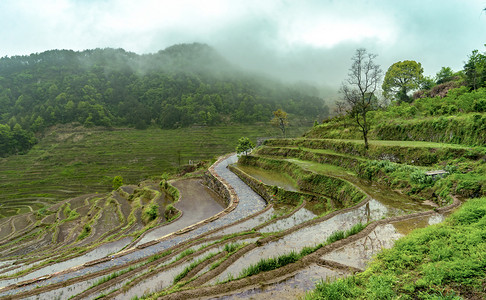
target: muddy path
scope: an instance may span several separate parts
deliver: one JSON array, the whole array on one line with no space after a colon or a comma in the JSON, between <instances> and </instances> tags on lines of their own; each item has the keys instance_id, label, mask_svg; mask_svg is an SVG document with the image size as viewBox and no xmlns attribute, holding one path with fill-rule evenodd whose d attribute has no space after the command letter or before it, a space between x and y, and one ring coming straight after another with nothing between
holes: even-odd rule
<instances>
[{"instance_id":1,"label":"muddy path","mask_svg":"<svg viewBox=\"0 0 486 300\"><path fill-rule=\"evenodd\" d=\"M134 246L137 246L160 238L191 225L209 218L224 210L223 204L219 196L213 191L203 184L202 179L193 178L191 179L179 180L174 182L173 185L179 190L181 197L180 201L174 204L176 208L183 212L182 216L177 221L167 225L158 227L144 235Z\"/></svg>"}]
</instances>

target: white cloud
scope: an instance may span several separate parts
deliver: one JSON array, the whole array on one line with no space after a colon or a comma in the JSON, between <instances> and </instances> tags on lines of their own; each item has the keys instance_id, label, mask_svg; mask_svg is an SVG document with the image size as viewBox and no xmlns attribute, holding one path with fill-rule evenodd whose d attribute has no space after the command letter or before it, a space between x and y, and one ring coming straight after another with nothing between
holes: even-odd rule
<instances>
[{"instance_id":1,"label":"white cloud","mask_svg":"<svg viewBox=\"0 0 486 300\"><path fill-rule=\"evenodd\" d=\"M282 0L137 0L2 0L0 4L0 56L22 54L62 48L78 50L101 47L119 47L139 53L155 52L176 43L199 41L213 45L226 56L244 66L280 75L284 74L294 79L303 79L336 84L347 71L350 57L356 48L365 47L377 54L384 69L398 60L413 59L422 62L426 72L434 73L442 66L448 65L457 70L473 49L483 49L486 17L482 10L486 7L484 0L410 0L404 1L370 0L365 1L307 0L300 1Z\"/></svg>"}]
</instances>

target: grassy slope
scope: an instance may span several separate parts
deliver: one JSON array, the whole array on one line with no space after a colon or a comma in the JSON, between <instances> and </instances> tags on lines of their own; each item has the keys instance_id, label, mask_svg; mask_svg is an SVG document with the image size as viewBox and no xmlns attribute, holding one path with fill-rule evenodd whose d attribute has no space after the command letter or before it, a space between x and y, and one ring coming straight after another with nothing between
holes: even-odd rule
<instances>
[{"instance_id":1,"label":"grassy slope","mask_svg":"<svg viewBox=\"0 0 486 300\"><path fill-rule=\"evenodd\" d=\"M279 135L278 129L266 124L260 125L238 125L211 127L199 127L169 130L154 129L142 130L106 130L62 127L55 129L48 135L27 154L0 159L0 217L7 216L38 209L46 203L53 203L66 198L82 194L111 191L112 178L117 175L121 175L126 183L137 183L141 180L177 170L180 158L181 165L187 164L189 160L207 160L234 150L238 139L242 136L247 136L255 141L257 137L270 137ZM289 136L297 136L303 133L308 127L290 127Z\"/></svg>"},{"instance_id":2,"label":"grassy slope","mask_svg":"<svg viewBox=\"0 0 486 300\"><path fill-rule=\"evenodd\" d=\"M375 258L365 272L345 279L319 284L313 292L306 295L306 299L486 299L486 205L485 188L484 125L486 121L486 113L458 113L430 116L430 112L420 102L411 105L391 106L386 110L372 113L373 128L368 137L382 141L372 141L371 145L395 146L430 147L437 149L445 146L457 149L467 146L478 146L478 155L469 155L472 150L468 150L459 156L452 155L442 155L442 164L432 163L428 167L437 168L447 165L455 167L456 171L444 179L433 184L423 184L424 190L441 191L441 196L448 194L458 194L466 198L483 197L469 200L443 223L417 230L396 242L394 248L384 251ZM306 138L319 138L360 139L361 135L353 121L344 117L338 117L318 126L306 134ZM372 175L372 180L381 181L389 175L383 167L369 165L377 170L376 176ZM434 99L426 100L435 105L446 105L449 97L442 99ZM450 144L430 144L429 142L445 142ZM413 114L405 114L410 109L414 110Z\"/></svg>"}]
</instances>

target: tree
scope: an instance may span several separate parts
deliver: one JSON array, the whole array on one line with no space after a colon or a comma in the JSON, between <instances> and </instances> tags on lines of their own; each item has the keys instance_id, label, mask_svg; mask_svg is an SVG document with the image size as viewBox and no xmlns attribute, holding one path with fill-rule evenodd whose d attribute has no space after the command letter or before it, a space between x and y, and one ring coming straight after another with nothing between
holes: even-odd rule
<instances>
[{"instance_id":1,"label":"tree","mask_svg":"<svg viewBox=\"0 0 486 300\"><path fill-rule=\"evenodd\" d=\"M453 79L454 73L450 67L442 67L440 71L436 74L435 80L437 84L441 84L445 82L449 81Z\"/></svg>"},{"instance_id":2,"label":"tree","mask_svg":"<svg viewBox=\"0 0 486 300\"><path fill-rule=\"evenodd\" d=\"M464 72L466 76L466 82L468 86L474 90L484 86L486 79L486 55L482 54L477 50L474 50L470 56L469 56L467 61L464 66Z\"/></svg>"},{"instance_id":3,"label":"tree","mask_svg":"<svg viewBox=\"0 0 486 300\"><path fill-rule=\"evenodd\" d=\"M362 48L356 50L355 54L352 58L352 65L349 70L348 77L342 84L340 91L343 95L343 100L347 103L350 108L350 115L353 117L360 128L363 135L365 146L365 150L369 148L367 135L370 129L370 124L367 118L367 113L372 110L377 98L374 95L377 89L382 76L382 71L379 65L374 62L374 61L377 56L376 54L368 53L366 49Z\"/></svg>"},{"instance_id":4,"label":"tree","mask_svg":"<svg viewBox=\"0 0 486 300\"><path fill-rule=\"evenodd\" d=\"M116 190L121 186L123 185L123 177L118 175L113 178L112 185L113 189Z\"/></svg>"},{"instance_id":5,"label":"tree","mask_svg":"<svg viewBox=\"0 0 486 300\"><path fill-rule=\"evenodd\" d=\"M392 64L387 71L382 85L383 93L386 98L392 98L400 102L411 102L412 98L408 96L408 93L419 88L423 78L423 69L420 63L413 61L402 61Z\"/></svg>"},{"instance_id":6,"label":"tree","mask_svg":"<svg viewBox=\"0 0 486 300\"><path fill-rule=\"evenodd\" d=\"M237 147L236 148L237 154L244 153L245 156L249 154L248 153L256 146L250 141L250 139L246 137L241 137L238 141Z\"/></svg>"},{"instance_id":7,"label":"tree","mask_svg":"<svg viewBox=\"0 0 486 300\"><path fill-rule=\"evenodd\" d=\"M277 109L279 110L273 112L274 116L274 117L271 121L271 123L279 128L282 132L284 139L286 136L286 126L288 125L288 121L287 119L288 117L286 112L280 109Z\"/></svg>"}]
</instances>

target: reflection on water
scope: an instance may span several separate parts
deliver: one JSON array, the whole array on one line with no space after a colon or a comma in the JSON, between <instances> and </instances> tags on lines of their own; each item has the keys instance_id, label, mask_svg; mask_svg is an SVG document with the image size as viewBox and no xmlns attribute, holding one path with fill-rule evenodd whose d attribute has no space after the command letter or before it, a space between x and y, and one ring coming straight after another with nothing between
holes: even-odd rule
<instances>
[{"instance_id":1,"label":"reflection on water","mask_svg":"<svg viewBox=\"0 0 486 300\"><path fill-rule=\"evenodd\" d=\"M292 227L314 218L316 215L310 211L304 208L301 208L295 213L289 217L279 220L276 222L268 225L262 228L258 231L262 233L275 232L285 230Z\"/></svg>"},{"instance_id":2,"label":"reflection on water","mask_svg":"<svg viewBox=\"0 0 486 300\"><path fill-rule=\"evenodd\" d=\"M271 219L275 211L272 206L272 208L271 208L265 212L255 217L243 222L218 231L208 236L209 237L227 235L235 233L240 232L248 231L257 226Z\"/></svg>"},{"instance_id":3,"label":"reflection on water","mask_svg":"<svg viewBox=\"0 0 486 300\"><path fill-rule=\"evenodd\" d=\"M412 230L419 228L422 228L442 222L445 218L445 216L441 214L436 213L431 216L416 218L411 219L397 222L394 222L393 225L399 233L405 235L409 234Z\"/></svg>"},{"instance_id":4,"label":"reflection on water","mask_svg":"<svg viewBox=\"0 0 486 300\"><path fill-rule=\"evenodd\" d=\"M344 231L348 230L357 223L366 223L372 220L377 220L391 212L377 201L371 200L369 203L358 208L337 215L329 219L311 226L303 228L285 236L277 241L269 243L254 249L244 255L236 261L222 273L211 281L212 284L226 279L230 274L234 277L238 277L242 270L252 264L256 264L260 259L274 257L294 251L299 253L304 247L313 246L325 242L328 237L334 232L339 230Z\"/></svg>"},{"instance_id":5,"label":"reflection on water","mask_svg":"<svg viewBox=\"0 0 486 300\"><path fill-rule=\"evenodd\" d=\"M298 187L294 180L289 176L284 173L259 168L240 164L237 164L237 167L244 172L248 174L258 180L268 185L274 186L275 185L286 190L291 191L298 191Z\"/></svg>"},{"instance_id":6,"label":"reflection on water","mask_svg":"<svg viewBox=\"0 0 486 300\"><path fill-rule=\"evenodd\" d=\"M102 245L87 253L83 255L70 259L66 261L47 266L21 277L5 280L0 281L0 287L7 286L14 283L31 279L51 274L65 270L85 263L91 261L101 258L105 257L110 254L117 252L127 245L133 239L129 238L126 238L113 242Z\"/></svg>"},{"instance_id":7,"label":"reflection on water","mask_svg":"<svg viewBox=\"0 0 486 300\"><path fill-rule=\"evenodd\" d=\"M332 280L336 278L344 277L346 273L339 271L333 270L313 264L310 266L298 272L291 277L275 283L257 287L241 292L217 298L220 299L297 299L304 296L305 292L315 288L315 284L321 281Z\"/></svg>"},{"instance_id":8,"label":"reflection on water","mask_svg":"<svg viewBox=\"0 0 486 300\"><path fill-rule=\"evenodd\" d=\"M321 257L324 259L338 262L350 266L361 269L365 269L367 263L373 256L384 248L391 248L397 239L404 236L398 232L392 224L387 224L385 225L381 225L375 228L369 235L327 254Z\"/></svg>"}]
</instances>

